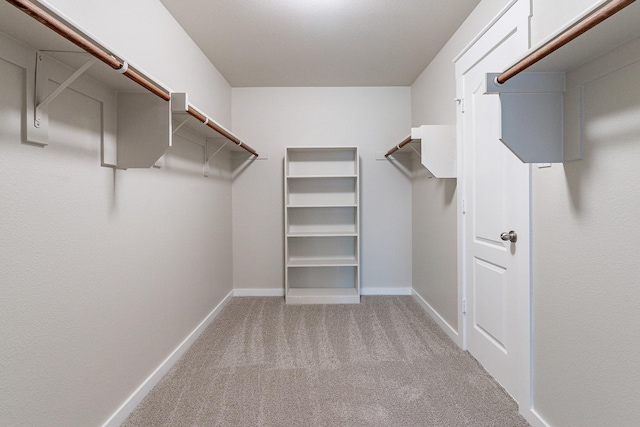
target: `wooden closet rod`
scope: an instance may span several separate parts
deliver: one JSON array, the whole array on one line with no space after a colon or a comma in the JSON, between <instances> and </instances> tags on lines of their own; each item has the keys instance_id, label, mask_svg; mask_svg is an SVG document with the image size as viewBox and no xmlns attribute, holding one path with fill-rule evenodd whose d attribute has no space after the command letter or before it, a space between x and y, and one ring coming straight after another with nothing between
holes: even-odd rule
<instances>
[{"instance_id":1,"label":"wooden closet rod","mask_svg":"<svg viewBox=\"0 0 640 427\"><path fill-rule=\"evenodd\" d=\"M408 137L388 151L385 155L385 157L387 157L394 153L405 146L406 145L411 142L412 139L411 136L408 136Z\"/></svg>"},{"instance_id":2,"label":"wooden closet rod","mask_svg":"<svg viewBox=\"0 0 640 427\"><path fill-rule=\"evenodd\" d=\"M256 151L223 128L214 122L210 120L192 107L188 106L187 112L192 116L200 121L221 135L228 139L253 155L257 157L259 156Z\"/></svg>"},{"instance_id":3,"label":"wooden closet rod","mask_svg":"<svg viewBox=\"0 0 640 427\"><path fill-rule=\"evenodd\" d=\"M117 71L119 71L124 75L150 92L164 100L169 101L171 97L166 91L142 76L133 70L128 68L128 64L117 59L115 57L87 39L68 26L28 0L5 0L8 2L90 54ZM192 116L200 121L218 133L236 144L258 158L258 153L229 132L212 121L189 105L187 112Z\"/></svg>"},{"instance_id":4,"label":"wooden closet rod","mask_svg":"<svg viewBox=\"0 0 640 427\"><path fill-rule=\"evenodd\" d=\"M636 0L613 0L605 5L595 10L571 27L548 42L508 69L497 77L497 82L501 84L523 71L576 38L634 2Z\"/></svg>"},{"instance_id":5,"label":"wooden closet rod","mask_svg":"<svg viewBox=\"0 0 640 427\"><path fill-rule=\"evenodd\" d=\"M115 70L122 70L125 64L100 48L39 7L26 0L6 0L8 2L62 36ZM170 95L160 88L128 67L122 73L127 77L157 96L167 101L170 99Z\"/></svg>"}]
</instances>

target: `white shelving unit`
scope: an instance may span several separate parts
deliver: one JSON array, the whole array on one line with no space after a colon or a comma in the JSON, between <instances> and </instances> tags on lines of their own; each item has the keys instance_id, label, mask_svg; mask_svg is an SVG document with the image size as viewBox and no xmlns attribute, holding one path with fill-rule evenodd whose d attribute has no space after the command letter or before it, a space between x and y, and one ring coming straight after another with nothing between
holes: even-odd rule
<instances>
[{"instance_id":1,"label":"white shelving unit","mask_svg":"<svg viewBox=\"0 0 640 427\"><path fill-rule=\"evenodd\" d=\"M567 73L597 57L603 55L621 45L640 36L640 2L635 2L558 49L504 83L498 83L497 78L501 73L486 73L485 94L498 94L501 102L501 140L523 163L559 163L582 159L583 117L583 99L582 86L570 84L565 78ZM577 19L529 51L522 59L533 57L546 46L552 45L554 40L559 39L589 17L598 15L601 7L606 7L608 2L601 1L591 14Z\"/></svg>"},{"instance_id":2,"label":"white shelving unit","mask_svg":"<svg viewBox=\"0 0 640 427\"><path fill-rule=\"evenodd\" d=\"M432 174L434 178L457 178L456 169L457 164L456 151L456 128L452 125L425 125L411 128L411 134L401 142L390 149L384 156L376 154L376 160L398 160L392 156L397 152L406 152L410 154L411 150L420 156L422 165Z\"/></svg>"},{"instance_id":3,"label":"white shelving unit","mask_svg":"<svg viewBox=\"0 0 640 427\"><path fill-rule=\"evenodd\" d=\"M360 303L359 198L359 159L357 147L290 147L286 149L284 166L285 214L285 292L287 304L299 304Z\"/></svg>"},{"instance_id":4,"label":"white shelving unit","mask_svg":"<svg viewBox=\"0 0 640 427\"><path fill-rule=\"evenodd\" d=\"M455 126L449 125L425 125L411 129L411 136L412 140L420 140L421 161L424 166L432 173L435 178L456 178L456 167L457 163L456 154L456 131Z\"/></svg>"},{"instance_id":5,"label":"white shelving unit","mask_svg":"<svg viewBox=\"0 0 640 427\"><path fill-rule=\"evenodd\" d=\"M197 142L205 148L205 176L207 175L208 161L222 148L229 151L241 151L257 157L257 153L229 131L188 103L186 93L177 93L147 76L140 70L80 28L75 27L63 16L59 16L31 2L25 3L30 13L25 13L7 2L0 2L0 58L25 69L24 139L29 145L48 146L49 110L53 100L65 90L70 89L93 99L101 104L101 166L117 169L161 167L163 155L172 145L172 136L181 126L202 137L203 143ZM114 63L121 68L114 70Z\"/></svg>"}]
</instances>

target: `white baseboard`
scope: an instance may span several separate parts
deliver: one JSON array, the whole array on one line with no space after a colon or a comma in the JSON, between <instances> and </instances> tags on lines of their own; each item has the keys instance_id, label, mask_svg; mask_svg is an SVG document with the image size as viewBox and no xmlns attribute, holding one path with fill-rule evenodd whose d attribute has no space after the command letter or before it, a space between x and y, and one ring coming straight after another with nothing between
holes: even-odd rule
<instances>
[{"instance_id":1,"label":"white baseboard","mask_svg":"<svg viewBox=\"0 0 640 427\"><path fill-rule=\"evenodd\" d=\"M264 289L240 288L234 290L234 296L239 297L284 297L284 288L266 288ZM361 295L367 296L380 295L412 295L412 289L407 287L408 288L361 288Z\"/></svg>"},{"instance_id":2,"label":"white baseboard","mask_svg":"<svg viewBox=\"0 0 640 427\"><path fill-rule=\"evenodd\" d=\"M285 297L284 288L270 288L260 289L243 288L239 289L234 289L234 296L239 297Z\"/></svg>"},{"instance_id":3,"label":"white baseboard","mask_svg":"<svg viewBox=\"0 0 640 427\"><path fill-rule=\"evenodd\" d=\"M103 427L111 427L120 426L143 399L160 380L172 367L220 312L231 300L234 295L232 290L205 318L183 341L125 401L103 425Z\"/></svg>"},{"instance_id":4,"label":"white baseboard","mask_svg":"<svg viewBox=\"0 0 640 427\"><path fill-rule=\"evenodd\" d=\"M382 296L387 295L391 296L398 295L412 295L412 288L408 287L404 288L386 288L368 287L366 288L362 287L360 293L364 296Z\"/></svg>"},{"instance_id":5,"label":"white baseboard","mask_svg":"<svg viewBox=\"0 0 640 427\"><path fill-rule=\"evenodd\" d=\"M434 319L443 330L457 345L461 347L462 343L460 341L460 335L457 330L450 325L427 301L414 290L411 291L414 297L428 314Z\"/></svg>"},{"instance_id":6,"label":"white baseboard","mask_svg":"<svg viewBox=\"0 0 640 427\"><path fill-rule=\"evenodd\" d=\"M531 408L526 409L528 410L520 410L520 413L525 419L532 427L550 427L550 425L537 413L535 409Z\"/></svg>"}]
</instances>

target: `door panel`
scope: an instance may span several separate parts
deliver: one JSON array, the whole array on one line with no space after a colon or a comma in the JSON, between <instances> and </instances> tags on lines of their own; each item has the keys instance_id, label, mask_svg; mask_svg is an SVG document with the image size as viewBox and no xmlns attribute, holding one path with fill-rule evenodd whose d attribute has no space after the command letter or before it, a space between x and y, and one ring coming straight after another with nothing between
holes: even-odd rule
<instances>
[{"instance_id":1,"label":"door panel","mask_svg":"<svg viewBox=\"0 0 640 427\"><path fill-rule=\"evenodd\" d=\"M475 316L473 323L475 328L495 345L506 353L506 312L507 270L503 267L491 263L481 259L475 258L474 275L473 279L474 289L473 289L475 305L473 312Z\"/></svg>"},{"instance_id":2,"label":"door panel","mask_svg":"<svg viewBox=\"0 0 640 427\"><path fill-rule=\"evenodd\" d=\"M462 123L462 177L465 212L462 220L463 236L463 288L467 311L464 319L466 348L517 401L521 394L528 399L527 394L520 391L527 389L529 379L521 379L521 363L528 363L529 333L529 313L519 309L524 298L529 298L530 173L529 166L523 163L500 142L500 102L498 96L484 94L484 80L487 72L499 72L508 67L519 54L526 51L528 44L526 18L513 16L518 13L526 14L526 4L520 2L520 10L502 18L475 43L480 47L468 51L456 66L458 82L458 93L464 100L464 113L460 116ZM517 242L502 241L500 234L514 229L518 235Z\"/></svg>"},{"instance_id":3,"label":"door panel","mask_svg":"<svg viewBox=\"0 0 640 427\"><path fill-rule=\"evenodd\" d=\"M500 53L500 48L486 57L464 76L465 99L473 100L471 107L465 111L464 126L473 132L465 132L464 154L467 165L465 187L466 198L470 201L466 216L466 256L469 272L467 276L468 284L467 345L469 350L488 371L509 391L517 389L517 349L511 346L510 335L518 332L512 327L518 322L514 309L517 305L516 295L517 277L514 256L509 249L514 244L500 240L500 233L513 229L523 233L521 227L516 227L506 208L519 195L510 193L508 183L516 167L510 162L519 162L499 140L499 102L497 97L483 94L482 83L485 73L492 69L499 69L503 67L495 57ZM520 165L526 174L528 167Z\"/></svg>"},{"instance_id":4,"label":"door panel","mask_svg":"<svg viewBox=\"0 0 640 427\"><path fill-rule=\"evenodd\" d=\"M506 223L504 206L505 186L507 179L504 168L500 167L505 160L505 148L496 137L499 133L496 112L500 108L498 96L483 95L483 79L481 75L472 96L473 102L472 107L476 129L474 133L474 149L475 157L473 165L473 189L475 213L474 226L476 239L504 248L503 242L497 238L504 229ZM478 79L478 75L483 73L475 73L472 78ZM482 137L491 134L490 138Z\"/></svg>"}]
</instances>

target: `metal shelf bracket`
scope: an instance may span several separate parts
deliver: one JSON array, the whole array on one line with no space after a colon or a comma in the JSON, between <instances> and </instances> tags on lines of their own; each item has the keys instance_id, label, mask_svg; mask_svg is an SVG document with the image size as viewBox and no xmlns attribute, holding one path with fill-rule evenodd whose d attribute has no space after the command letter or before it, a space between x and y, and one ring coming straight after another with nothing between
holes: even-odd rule
<instances>
[{"instance_id":1,"label":"metal shelf bracket","mask_svg":"<svg viewBox=\"0 0 640 427\"><path fill-rule=\"evenodd\" d=\"M204 171L203 175L204 177L208 177L209 176L209 172L210 162L213 158L215 158L218 153L225 148L226 145L230 142L229 140L225 140L225 142L212 154L210 154L209 140L206 140L205 147L205 158Z\"/></svg>"},{"instance_id":2,"label":"metal shelf bracket","mask_svg":"<svg viewBox=\"0 0 640 427\"><path fill-rule=\"evenodd\" d=\"M44 146L48 145L48 105L92 66L98 59L92 58L87 61L74 72L55 89L49 93L48 84L50 73L48 68L49 64L44 53L38 51L36 55L35 82L35 96L34 119L33 126L40 131L28 134L28 142Z\"/></svg>"}]
</instances>

